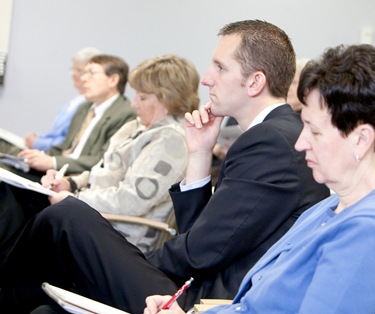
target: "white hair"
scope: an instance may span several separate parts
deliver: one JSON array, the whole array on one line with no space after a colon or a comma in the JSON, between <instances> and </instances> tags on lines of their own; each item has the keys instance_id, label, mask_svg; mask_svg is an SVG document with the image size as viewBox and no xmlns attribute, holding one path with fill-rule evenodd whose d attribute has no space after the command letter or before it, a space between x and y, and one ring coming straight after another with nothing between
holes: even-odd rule
<instances>
[{"instance_id":1,"label":"white hair","mask_svg":"<svg viewBox=\"0 0 375 314\"><path fill-rule=\"evenodd\" d=\"M89 61L93 56L101 54L101 51L98 49L94 47L86 47L79 50L73 55L72 60L74 62L85 63Z\"/></svg>"}]
</instances>

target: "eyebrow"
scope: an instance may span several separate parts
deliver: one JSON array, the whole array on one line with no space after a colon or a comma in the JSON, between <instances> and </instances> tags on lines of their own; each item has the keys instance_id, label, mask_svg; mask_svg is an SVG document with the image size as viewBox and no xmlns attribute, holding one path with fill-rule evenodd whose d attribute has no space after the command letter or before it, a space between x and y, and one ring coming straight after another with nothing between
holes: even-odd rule
<instances>
[{"instance_id":1,"label":"eyebrow","mask_svg":"<svg viewBox=\"0 0 375 314\"><path fill-rule=\"evenodd\" d=\"M212 63L216 64L220 64L221 66L222 62L215 58L215 59L212 60Z\"/></svg>"}]
</instances>

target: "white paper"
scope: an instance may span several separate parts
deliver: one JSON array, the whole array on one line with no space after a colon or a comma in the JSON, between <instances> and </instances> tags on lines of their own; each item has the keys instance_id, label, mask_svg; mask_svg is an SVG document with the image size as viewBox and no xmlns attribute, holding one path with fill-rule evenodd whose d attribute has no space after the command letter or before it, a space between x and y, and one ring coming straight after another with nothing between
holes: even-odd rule
<instances>
[{"instance_id":1,"label":"white paper","mask_svg":"<svg viewBox=\"0 0 375 314\"><path fill-rule=\"evenodd\" d=\"M20 148L21 149L25 149L28 147L26 147L24 142L24 138L21 137L7 130L0 128L0 138Z\"/></svg>"},{"instance_id":2,"label":"white paper","mask_svg":"<svg viewBox=\"0 0 375 314\"><path fill-rule=\"evenodd\" d=\"M19 169L25 172L29 172L30 168L28 164L24 161L24 158L7 154L3 153L0 152L0 161L5 164L9 165L17 169Z\"/></svg>"},{"instance_id":3,"label":"white paper","mask_svg":"<svg viewBox=\"0 0 375 314\"><path fill-rule=\"evenodd\" d=\"M70 313L79 314L130 314L115 308L93 300L79 295L69 291L56 287L47 283L43 283L42 287L45 292L63 308Z\"/></svg>"},{"instance_id":4,"label":"white paper","mask_svg":"<svg viewBox=\"0 0 375 314\"><path fill-rule=\"evenodd\" d=\"M50 196L57 194L53 191L42 186L42 185L38 183L22 177L9 171L5 169L0 167L0 181L2 181L17 187L34 191Z\"/></svg>"}]
</instances>

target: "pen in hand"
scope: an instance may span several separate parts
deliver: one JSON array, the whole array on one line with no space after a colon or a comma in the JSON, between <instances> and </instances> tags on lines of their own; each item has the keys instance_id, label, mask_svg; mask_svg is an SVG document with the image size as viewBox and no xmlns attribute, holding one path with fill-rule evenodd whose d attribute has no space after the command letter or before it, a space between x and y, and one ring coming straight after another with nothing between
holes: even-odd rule
<instances>
[{"instance_id":1,"label":"pen in hand","mask_svg":"<svg viewBox=\"0 0 375 314\"><path fill-rule=\"evenodd\" d=\"M69 164L64 164L61 168L57 173L55 177L55 180L61 179L65 175L67 168L68 170ZM52 188L54 184L52 183L50 183L49 188L50 189Z\"/></svg>"},{"instance_id":2,"label":"pen in hand","mask_svg":"<svg viewBox=\"0 0 375 314\"><path fill-rule=\"evenodd\" d=\"M189 287L194 280L192 277L189 280L184 283L184 284L171 298L163 307L162 309L165 310L169 309L172 303L176 301L181 294Z\"/></svg>"}]
</instances>

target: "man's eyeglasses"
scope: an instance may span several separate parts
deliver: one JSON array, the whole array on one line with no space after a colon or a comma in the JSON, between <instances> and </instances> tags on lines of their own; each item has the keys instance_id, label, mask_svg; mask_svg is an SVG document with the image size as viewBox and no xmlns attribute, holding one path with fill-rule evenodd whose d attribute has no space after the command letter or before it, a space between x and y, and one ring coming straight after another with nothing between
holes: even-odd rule
<instances>
[{"instance_id":1,"label":"man's eyeglasses","mask_svg":"<svg viewBox=\"0 0 375 314\"><path fill-rule=\"evenodd\" d=\"M89 70L90 71L86 71L82 72L81 76L88 76L86 77L91 78L98 74L103 73L101 74L105 74L105 73L101 71L97 71Z\"/></svg>"}]
</instances>

